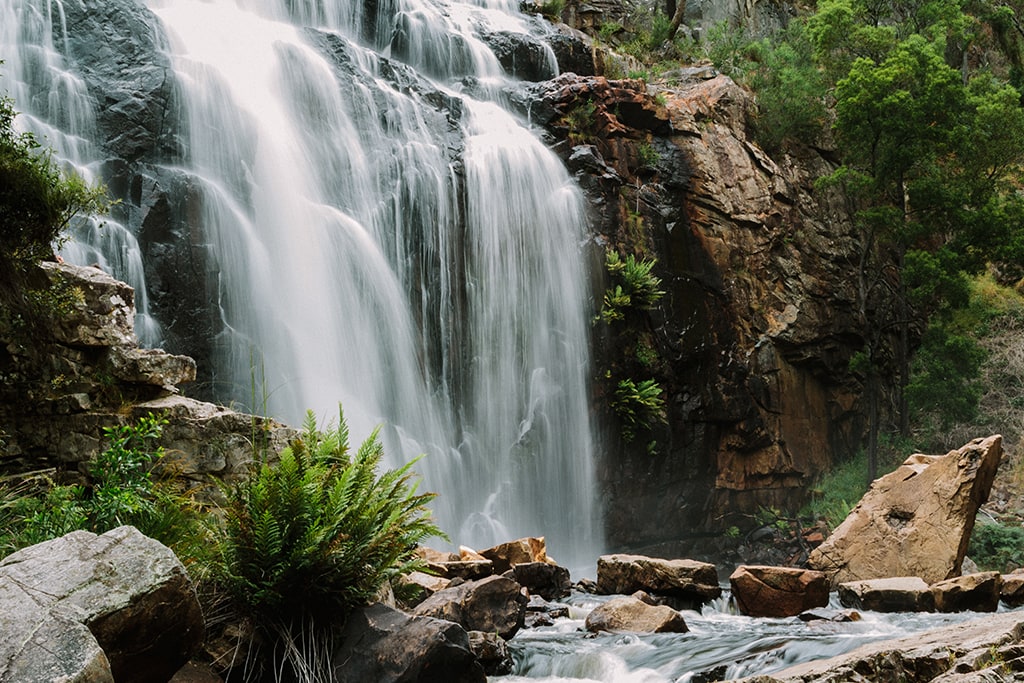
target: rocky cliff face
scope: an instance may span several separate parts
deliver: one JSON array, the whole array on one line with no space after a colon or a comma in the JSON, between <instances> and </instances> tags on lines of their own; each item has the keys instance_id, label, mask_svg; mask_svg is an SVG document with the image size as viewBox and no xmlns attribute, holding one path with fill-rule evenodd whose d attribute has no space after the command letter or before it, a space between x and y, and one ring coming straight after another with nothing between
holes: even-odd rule
<instances>
[{"instance_id":1,"label":"rocky cliff face","mask_svg":"<svg viewBox=\"0 0 1024 683\"><path fill-rule=\"evenodd\" d=\"M29 331L12 324L0 328L0 475L53 469L59 478L73 480L83 472L87 462L108 445L102 440L102 428L120 425L151 413L169 418L161 442L167 453L160 466L181 477L183 484L202 488L202 495L213 492L210 475L229 481L244 474L252 460L254 443L280 449L295 432L274 422L180 396L177 386L195 379L196 367L192 358L139 347L134 330L134 290L99 269L46 262L41 267L56 301L52 317Z\"/></svg>"},{"instance_id":2,"label":"rocky cliff face","mask_svg":"<svg viewBox=\"0 0 1024 683\"><path fill-rule=\"evenodd\" d=\"M678 85L653 88L639 81L567 74L533 88L531 116L547 127L554 144L588 195L593 213L595 252L608 248L658 261L655 270L666 293L658 307L623 330L609 332L596 325L596 403L607 406L612 390L607 377L654 377L665 390L667 423L629 442L614 434L602 470L610 544L617 548L669 553L691 550L700 537L713 536L762 506L789 508L800 501L809 483L835 458L855 449L861 429L857 385L846 368L851 354L863 346L854 318L856 243L841 205L830 194L814 189L815 179L831 171L826 156L809 146L777 159L770 158L744 133L751 103L741 88L709 67L693 67L674 74Z\"/></svg>"}]
</instances>

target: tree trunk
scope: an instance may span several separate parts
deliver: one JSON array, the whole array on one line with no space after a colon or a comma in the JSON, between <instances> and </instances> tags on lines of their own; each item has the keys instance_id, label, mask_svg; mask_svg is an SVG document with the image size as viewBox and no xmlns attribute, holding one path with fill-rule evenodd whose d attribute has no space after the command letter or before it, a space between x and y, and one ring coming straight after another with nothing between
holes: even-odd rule
<instances>
[{"instance_id":1,"label":"tree trunk","mask_svg":"<svg viewBox=\"0 0 1024 683\"><path fill-rule=\"evenodd\" d=\"M678 1L671 15L672 19L667 38L668 42L674 41L674 37L682 23L683 17L685 13L686 4L685 0L678 0Z\"/></svg>"}]
</instances>

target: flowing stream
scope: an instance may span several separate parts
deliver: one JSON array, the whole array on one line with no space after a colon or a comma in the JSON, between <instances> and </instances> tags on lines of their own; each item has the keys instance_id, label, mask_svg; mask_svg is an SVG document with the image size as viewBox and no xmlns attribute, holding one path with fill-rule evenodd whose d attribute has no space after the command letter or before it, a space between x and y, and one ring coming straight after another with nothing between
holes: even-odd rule
<instances>
[{"instance_id":1,"label":"flowing stream","mask_svg":"<svg viewBox=\"0 0 1024 683\"><path fill-rule=\"evenodd\" d=\"M435 516L455 543L481 547L526 535L546 535L551 554L568 567L589 564L602 549L601 520L595 501L594 432L589 413L589 288L581 254L586 236L581 195L559 161L527 126L502 107L503 92L515 87L484 38L497 34L531 40L545 30L540 20L520 14L515 0L117 0L145 16L173 87L180 152L158 162L163 172L180 174L189 190L187 228L208 256L209 304L219 322L213 345L213 375L231 390L221 397L298 424L308 408L327 421L342 403L355 439L381 424L391 465L425 454L416 466L428 490L436 491ZM0 81L26 114L18 124L33 131L88 180L103 179L113 188L133 184L111 164L101 173L105 141L95 122L103 96L78 73L66 10L98 11L94 0L0 0ZM143 343L160 344L160 327L149 317L141 256L133 230L109 221L80 227L64 254L72 262L98 263L136 287ZM91 47L121 65L118 36ZM557 70L548 48L546 69Z\"/></svg>"},{"instance_id":2,"label":"flowing stream","mask_svg":"<svg viewBox=\"0 0 1024 683\"><path fill-rule=\"evenodd\" d=\"M858 612L859 621L837 622L826 620L804 622L796 618L750 618L738 614L730 607L727 595L704 606L703 611L683 611L690 632L679 634L586 634L583 623L590 610L610 597L575 593L568 600L570 617L556 620L552 626L520 631L510 642L515 668L510 676L490 676L492 683L684 683L730 680L776 672L797 664L841 655L869 642L900 638L920 632L984 617L971 611L951 614ZM836 613L843 609L834 592L829 609Z\"/></svg>"}]
</instances>

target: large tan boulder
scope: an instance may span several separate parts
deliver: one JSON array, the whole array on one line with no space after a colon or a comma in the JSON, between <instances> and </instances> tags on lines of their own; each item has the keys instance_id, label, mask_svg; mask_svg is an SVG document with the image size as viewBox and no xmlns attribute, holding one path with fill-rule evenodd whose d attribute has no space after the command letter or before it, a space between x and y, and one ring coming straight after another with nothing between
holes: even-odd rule
<instances>
[{"instance_id":1,"label":"large tan boulder","mask_svg":"<svg viewBox=\"0 0 1024 683\"><path fill-rule=\"evenodd\" d=\"M663 559L636 555L614 554L599 557L597 568L597 592L601 594L631 594L637 591L644 591L663 596L681 599L698 605L720 596L721 589L718 583L717 570L713 564L687 559Z\"/></svg>"},{"instance_id":2,"label":"large tan boulder","mask_svg":"<svg viewBox=\"0 0 1024 683\"><path fill-rule=\"evenodd\" d=\"M827 606L829 599L829 584L825 574L817 571L796 568L750 565L740 565L730 577L732 596L741 614L756 617L784 617L795 616L810 609Z\"/></svg>"},{"instance_id":3,"label":"large tan boulder","mask_svg":"<svg viewBox=\"0 0 1024 683\"><path fill-rule=\"evenodd\" d=\"M673 633L683 633L689 630L682 615L677 611L665 605L651 605L632 595L614 598L592 610L585 620L585 625L588 631L593 632L605 631L610 632Z\"/></svg>"},{"instance_id":4,"label":"large tan boulder","mask_svg":"<svg viewBox=\"0 0 1024 683\"><path fill-rule=\"evenodd\" d=\"M912 455L895 471L876 480L848 517L823 544L810 553L808 567L827 573L833 586L846 582L887 577L917 576L930 584L959 575L978 508L987 498L1002 454L1001 437L997 435L974 441L943 456Z\"/></svg>"}]
</instances>

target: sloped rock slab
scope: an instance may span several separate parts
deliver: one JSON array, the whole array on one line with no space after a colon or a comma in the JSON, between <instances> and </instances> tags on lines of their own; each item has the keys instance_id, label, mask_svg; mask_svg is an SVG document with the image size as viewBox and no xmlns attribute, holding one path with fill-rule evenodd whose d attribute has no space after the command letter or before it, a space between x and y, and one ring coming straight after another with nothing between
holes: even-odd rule
<instances>
[{"instance_id":1,"label":"sloped rock slab","mask_svg":"<svg viewBox=\"0 0 1024 683\"><path fill-rule=\"evenodd\" d=\"M167 681L184 663L203 639L203 619L196 595L183 566L169 549L131 527L121 527L101 535L80 531L21 550L0 561L0 680L21 681L46 680L90 681L127 680L142 683ZM55 672L53 677L39 677L46 671Z\"/></svg>"},{"instance_id":2,"label":"sloped rock slab","mask_svg":"<svg viewBox=\"0 0 1024 683\"><path fill-rule=\"evenodd\" d=\"M849 683L900 681L904 683L940 683L1021 680L1006 670L1005 663L1015 659L1014 653L1024 636L1024 614L1009 612L898 639L867 644L841 656L798 665L770 675L741 679L746 683ZM983 672L980 677L970 672Z\"/></svg>"},{"instance_id":3,"label":"sloped rock slab","mask_svg":"<svg viewBox=\"0 0 1024 683\"><path fill-rule=\"evenodd\" d=\"M823 544L811 552L807 566L828 573L833 586L850 581L898 576L917 576L931 584L959 575L978 507L987 499L1002 453L1001 436L995 435L984 439L977 439L943 456L911 455L897 470L874 481L869 490L846 519Z\"/></svg>"}]
</instances>

